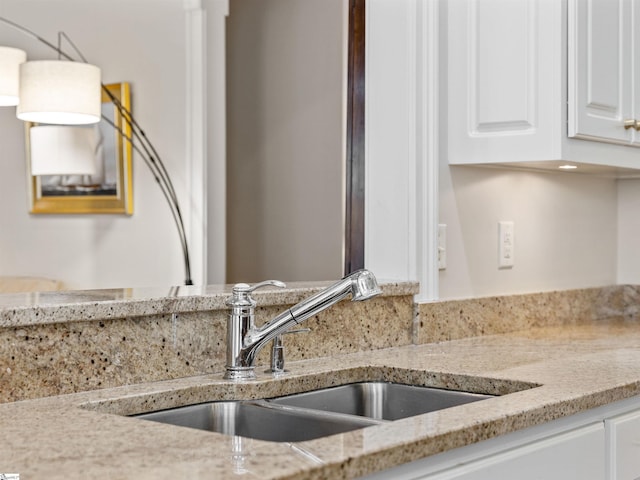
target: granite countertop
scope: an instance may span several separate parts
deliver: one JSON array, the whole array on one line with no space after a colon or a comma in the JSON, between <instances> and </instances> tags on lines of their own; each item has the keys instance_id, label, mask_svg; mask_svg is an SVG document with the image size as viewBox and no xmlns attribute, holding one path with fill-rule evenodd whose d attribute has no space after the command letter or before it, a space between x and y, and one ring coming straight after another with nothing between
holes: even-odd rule
<instances>
[{"instance_id":1,"label":"granite countertop","mask_svg":"<svg viewBox=\"0 0 640 480\"><path fill-rule=\"evenodd\" d=\"M23 326L57 322L64 323L89 320L152 315L163 313L179 313L223 309L232 289L232 285L211 285L207 286L176 286L168 288L152 287L40 292L0 294L0 327ZM262 306L293 304L334 283L329 281L315 281L313 282L292 282L283 290L273 287L266 287L252 293L252 297ZM417 291L417 284L413 282L401 282L378 280L384 295L414 295Z\"/></svg>"},{"instance_id":2,"label":"granite countertop","mask_svg":"<svg viewBox=\"0 0 640 480\"><path fill-rule=\"evenodd\" d=\"M580 325L550 327L430 344L399 347L289 363L290 375L277 381L261 373L256 381L231 385L216 374L2 404L0 408L0 428L4 441L0 453L0 466L4 472L17 472L29 479L133 478L140 479L177 478L289 478L294 479L351 478L634 396L640 393L640 330L634 322L599 321ZM267 397L348 382L374 379L423 384L448 388L506 394L491 399L329 437L293 444L265 442L128 418L122 415L211 400Z\"/></svg>"}]
</instances>

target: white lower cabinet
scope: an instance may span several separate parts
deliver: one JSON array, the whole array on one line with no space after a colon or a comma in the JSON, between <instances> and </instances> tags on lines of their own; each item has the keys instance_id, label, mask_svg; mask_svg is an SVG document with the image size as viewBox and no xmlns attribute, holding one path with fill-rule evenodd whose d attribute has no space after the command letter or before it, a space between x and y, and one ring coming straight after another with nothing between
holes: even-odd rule
<instances>
[{"instance_id":1,"label":"white lower cabinet","mask_svg":"<svg viewBox=\"0 0 640 480\"><path fill-rule=\"evenodd\" d=\"M571 416L422 459L364 477L368 480L503 480L507 479L530 480L640 480L640 395L629 399Z\"/></svg>"},{"instance_id":2,"label":"white lower cabinet","mask_svg":"<svg viewBox=\"0 0 640 480\"><path fill-rule=\"evenodd\" d=\"M636 480L640 478L640 411L636 411L631 413L608 419L605 422L609 444L609 480Z\"/></svg>"},{"instance_id":3,"label":"white lower cabinet","mask_svg":"<svg viewBox=\"0 0 640 480\"><path fill-rule=\"evenodd\" d=\"M534 443L450 469L438 474L414 477L432 480L486 480L507 479L530 480L603 480L605 476L605 433L603 423L594 425L535 442Z\"/></svg>"}]
</instances>

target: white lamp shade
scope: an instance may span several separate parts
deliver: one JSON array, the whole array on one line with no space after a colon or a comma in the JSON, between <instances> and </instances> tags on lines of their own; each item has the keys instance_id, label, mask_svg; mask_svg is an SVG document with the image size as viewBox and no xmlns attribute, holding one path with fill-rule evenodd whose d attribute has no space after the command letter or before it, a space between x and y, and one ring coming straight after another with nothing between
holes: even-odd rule
<instances>
[{"instance_id":1,"label":"white lamp shade","mask_svg":"<svg viewBox=\"0 0 640 480\"><path fill-rule=\"evenodd\" d=\"M17 108L17 117L22 120L40 123L74 125L98 123L101 117L101 77L99 68L90 64L68 61L31 61L20 64L20 101Z\"/></svg>"},{"instance_id":2,"label":"white lamp shade","mask_svg":"<svg viewBox=\"0 0 640 480\"><path fill-rule=\"evenodd\" d=\"M0 46L0 106L14 106L19 104L19 65L26 61L26 52L15 48Z\"/></svg>"},{"instance_id":3,"label":"white lamp shade","mask_svg":"<svg viewBox=\"0 0 640 480\"><path fill-rule=\"evenodd\" d=\"M61 126L45 125L47 126L35 126L30 129L30 143L31 175L96 175L98 171L96 159L97 146L100 140L95 127Z\"/></svg>"}]
</instances>

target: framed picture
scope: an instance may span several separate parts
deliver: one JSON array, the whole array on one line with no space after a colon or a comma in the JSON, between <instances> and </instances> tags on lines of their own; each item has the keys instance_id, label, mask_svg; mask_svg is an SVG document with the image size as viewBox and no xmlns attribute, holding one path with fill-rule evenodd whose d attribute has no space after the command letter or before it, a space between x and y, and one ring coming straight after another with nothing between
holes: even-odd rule
<instances>
[{"instance_id":1,"label":"framed picture","mask_svg":"<svg viewBox=\"0 0 640 480\"><path fill-rule=\"evenodd\" d=\"M102 120L94 126L55 126L26 122L26 147L28 180L30 187L30 212L36 214L92 214L99 213L133 215L132 169L132 144L122 136L131 137L131 130L108 95L102 92ZM130 90L128 82L105 85L114 98L130 111ZM75 165L72 169L67 164Z\"/></svg>"}]
</instances>

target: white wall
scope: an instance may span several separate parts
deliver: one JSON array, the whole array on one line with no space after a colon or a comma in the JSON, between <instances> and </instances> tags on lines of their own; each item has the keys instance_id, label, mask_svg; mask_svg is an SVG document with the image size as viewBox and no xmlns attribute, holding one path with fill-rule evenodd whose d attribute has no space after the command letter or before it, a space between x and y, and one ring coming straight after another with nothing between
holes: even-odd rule
<instances>
[{"instance_id":1,"label":"white wall","mask_svg":"<svg viewBox=\"0 0 640 480\"><path fill-rule=\"evenodd\" d=\"M433 153L439 137L446 139L446 105L438 105L438 98L446 98L446 78L441 78L438 87L437 54L446 51L446 44L434 52L432 46L440 41L432 23L438 14L438 0L369 0L367 32L367 148L367 212L366 265L383 278L421 279L419 301L590 287L615 284L617 280L618 222L618 193L616 180L582 175L539 173L468 167L450 168L446 160L446 144L441 140L441 150ZM501 219L515 221L515 266L510 269L498 270L498 223ZM436 281L431 282L429 268L433 273L433 263L428 261L434 250L434 226L437 222L447 224L447 269L440 272ZM441 122L429 116L442 111ZM437 184L429 183L437 170ZM625 262L631 251L630 247L620 262ZM640 222L635 222L636 233L640 234ZM432 211L434 204L439 204L439 209Z\"/></svg>"},{"instance_id":2,"label":"white wall","mask_svg":"<svg viewBox=\"0 0 640 480\"><path fill-rule=\"evenodd\" d=\"M71 288L97 288L117 286L176 285L184 281L183 263L177 233L164 198L144 163L134 155L134 214L130 217L119 215L29 215L22 123L15 118L13 110L4 108L0 114L0 275L35 275L61 279ZM103 83L127 81L131 83L133 112L164 159L186 214L193 203L187 192L186 85L186 60L185 3L180 0L57 0L0 0L0 14L29 28L54 43L59 29L68 34L89 60L102 67ZM0 44L10 44L27 50L30 59L52 59L56 56L34 40L0 25ZM201 262L202 256L194 252L193 262Z\"/></svg>"},{"instance_id":3,"label":"white wall","mask_svg":"<svg viewBox=\"0 0 640 480\"><path fill-rule=\"evenodd\" d=\"M640 284L640 179L626 179L618 182L618 253L617 260L618 284Z\"/></svg>"},{"instance_id":4,"label":"white wall","mask_svg":"<svg viewBox=\"0 0 640 480\"><path fill-rule=\"evenodd\" d=\"M627 180L619 182L592 177L486 170L463 167L449 168L440 158L440 222L448 225L448 269L440 273L440 298L448 298L594 286L639 281L635 239L640 237L640 222L636 219L638 181ZM14 118L11 109L1 109L0 120L0 275L40 275L60 278L73 287L94 287L180 284L184 273L175 230L161 194L142 163L134 160L134 215L129 218L121 216L30 216L28 212L22 124ZM106 82L131 81L135 112L164 157L184 205L193 205L186 192L184 79L185 41L182 0L57 0L0 0L0 14L12 18L53 40L58 29L66 30L87 55L103 68ZM367 119L377 126L387 145L399 145L403 149L386 151L384 144L369 143L368 161L377 183L368 195L387 181L397 186L386 190L382 199L368 198L370 228L368 242L374 242L367 264L383 277L414 278L416 262L425 246L415 225L428 220L416 205L421 192L415 184L417 171L425 165L420 149L406 143L420 141L420 133L414 136L401 128L385 130L385 121L397 126L400 118L380 109ZM416 99L430 112L426 97L401 89L422 87L420 82L412 86L411 74L420 79L425 52L411 43L420 41L425 18L416 14L422 5L433 5L432 0L370 0L368 7L378 23L367 26L371 46L388 39L404 44L393 61L403 69L398 76L378 64L379 80L367 101L401 101L403 105L391 105L411 128L412 104ZM516 265L512 270L497 269L497 220L516 221ZM33 52L32 57L52 58L32 40L17 36L17 45ZM405 225L399 230L383 220L386 216ZM12 33L0 26L2 44ZM386 169L395 162L404 168ZM399 255L401 262L388 260ZM221 110L212 104L209 111Z\"/></svg>"},{"instance_id":5,"label":"white wall","mask_svg":"<svg viewBox=\"0 0 640 480\"><path fill-rule=\"evenodd\" d=\"M615 180L576 174L523 172L475 167L450 167L443 162L440 167L440 223L447 224L447 269L440 272L440 298L458 298L603 286L616 284L617 242L617 185ZM498 224L500 220L515 221L515 265L509 269L498 269Z\"/></svg>"},{"instance_id":6,"label":"white wall","mask_svg":"<svg viewBox=\"0 0 640 480\"><path fill-rule=\"evenodd\" d=\"M455 118L447 119L446 103L442 107L439 189L439 223L447 224L447 269L439 272L439 298L457 298L593 287L616 284L617 280L618 235L617 226L618 208L616 180L566 172L541 173L472 167L450 167L447 162L447 139L446 124L456 122ZM515 263L512 268L498 269L498 224L500 220L515 221ZM446 36L443 36L441 67L441 98L447 99L447 65ZM585 147L600 145L593 142L581 141ZM442 13L446 13L444 7L450 0L444 0Z\"/></svg>"}]
</instances>

